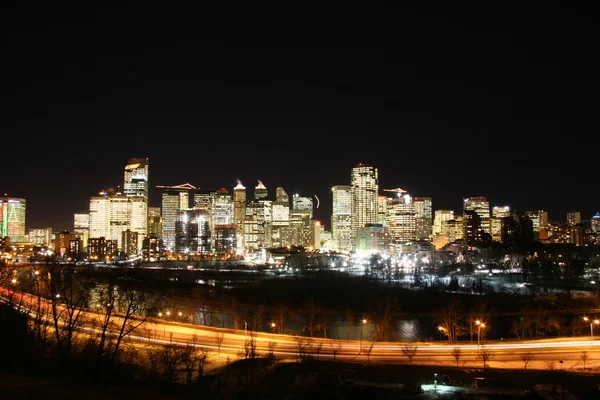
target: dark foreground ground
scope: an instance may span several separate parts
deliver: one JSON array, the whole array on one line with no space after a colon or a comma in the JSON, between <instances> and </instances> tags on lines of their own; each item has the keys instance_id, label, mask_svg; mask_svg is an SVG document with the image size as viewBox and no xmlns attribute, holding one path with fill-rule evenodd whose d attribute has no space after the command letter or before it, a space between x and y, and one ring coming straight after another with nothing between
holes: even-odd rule
<instances>
[{"instance_id":1,"label":"dark foreground ground","mask_svg":"<svg viewBox=\"0 0 600 400\"><path fill-rule=\"evenodd\" d=\"M118 384L102 383L92 377L88 379L72 379L68 377L44 379L4 373L0 374L0 399L98 399L140 399L149 400L188 399L357 399L365 400L409 398L416 399L532 399L539 398L525 392L540 383L565 389L564 399L600 399L600 374L578 374L562 371L471 369L449 368L402 365L368 365L330 362L313 360L302 363L281 363L265 359L253 359L234 362L192 384L167 384L150 381L134 381ZM486 378L484 387L476 388L472 386L476 378ZM446 374L450 379L450 386L441 385L441 379ZM437 390L433 385L436 372L439 379ZM414 393L414 388L423 388L425 393ZM556 399L564 397L557 394Z\"/></svg>"}]
</instances>

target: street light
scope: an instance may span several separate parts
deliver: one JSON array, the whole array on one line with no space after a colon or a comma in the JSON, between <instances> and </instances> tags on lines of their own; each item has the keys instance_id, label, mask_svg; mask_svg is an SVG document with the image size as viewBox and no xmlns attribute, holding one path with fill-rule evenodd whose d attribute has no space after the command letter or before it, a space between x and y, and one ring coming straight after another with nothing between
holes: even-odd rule
<instances>
[{"instance_id":1,"label":"street light","mask_svg":"<svg viewBox=\"0 0 600 400\"><path fill-rule=\"evenodd\" d=\"M445 328L441 326L438 326L439 335L439 339L441 343L441 335L444 330L445 332Z\"/></svg>"},{"instance_id":2,"label":"street light","mask_svg":"<svg viewBox=\"0 0 600 400\"><path fill-rule=\"evenodd\" d=\"M271 322L270 327L271 325L272 331L272 337L274 338L275 329L276 325L275 322Z\"/></svg>"},{"instance_id":3,"label":"street light","mask_svg":"<svg viewBox=\"0 0 600 400\"><path fill-rule=\"evenodd\" d=\"M362 345L363 331L363 327L367 322L366 318L364 318L361 320L360 331L360 338L359 355L362 350Z\"/></svg>"},{"instance_id":4,"label":"street light","mask_svg":"<svg viewBox=\"0 0 600 400\"><path fill-rule=\"evenodd\" d=\"M593 346L593 324L600 325L600 321L599 319L591 320L590 318L586 317L584 317L583 320L590 323L590 331L592 346Z\"/></svg>"},{"instance_id":5,"label":"street light","mask_svg":"<svg viewBox=\"0 0 600 400\"><path fill-rule=\"evenodd\" d=\"M485 328L485 323L482 322L476 319L475 324L478 325L478 347L480 344L480 332L482 327Z\"/></svg>"}]
</instances>

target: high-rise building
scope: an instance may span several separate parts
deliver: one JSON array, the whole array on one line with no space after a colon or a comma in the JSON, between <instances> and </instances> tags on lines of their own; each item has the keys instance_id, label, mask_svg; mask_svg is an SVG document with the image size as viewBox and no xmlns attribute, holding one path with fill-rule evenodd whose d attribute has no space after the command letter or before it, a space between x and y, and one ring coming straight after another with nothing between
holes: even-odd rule
<instances>
[{"instance_id":1,"label":"high-rise building","mask_svg":"<svg viewBox=\"0 0 600 400\"><path fill-rule=\"evenodd\" d=\"M282 203L288 203L288 208L289 206L289 200L290 202L289 196L283 187L277 187L276 190L276 201Z\"/></svg>"},{"instance_id":2,"label":"high-rise building","mask_svg":"<svg viewBox=\"0 0 600 400\"><path fill-rule=\"evenodd\" d=\"M80 212L74 214L74 225L73 232L76 236L80 238L82 243L83 248L87 248L88 244L90 223L90 216L89 212Z\"/></svg>"},{"instance_id":3,"label":"high-rise building","mask_svg":"<svg viewBox=\"0 0 600 400\"><path fill-rule=\"evenodd\" d=\"M229 225L233 224L234 218L234 205L232 195L226 188L221 188L212 194L214 198L212 217L210 221L210 228L214 235L214 227L218 225Z\"/></svg>"},{"instance_id":4,"label":"high-rise building","mask_svg":"<svg viewBox=\"0 0 600 400\"><path fill-rule=\"evenodd\" d=\"M0 240L7 236L11 242L24 242L26 238L26 201L24 198L4 197L0 197Z\"/></svg>"},{"instance_id":5,"label":"high-rise building","mask_svg":"<svg viewBox=\"0 0 600 400\"><path fill-rule=\"evenodd\" d=\"M162 219L160 207L148 207L148 235L154 234L155 235L154 239L158 238L162 238Z\"/></svg>"},{"instance_id":6,"label":"high-rise building","mask_svg":"<svg viewBox=\"0 0 600 400\"><path fill-rule=\"evenodd\" d=\"M47 228L43 228L29 229L28 234L29 241L33 244L39 246L50 246L51 242L52 234L52 228L48 227Z\"/></svg>"},{"instance_id":7,"label":"high-rise building","mask_svg":"<svg viewBox=\"0 0 600 400\"><path fill-rule=\"evenodd\" d=\"M90 198L89 213L89 239L94 238L104 238L104 240L108 240L110 233L110 202L107 192L100 192L99 196L94 196Z\"/></svg>"},{"instance_id":8,"label":"high-rise building","mask_svg":"<svg viewBox=\"0 0 600 400\"><path fill-rule=\"evenodd\" d=\"M353 250L352 215L352 187L349 185L337 185L332 187L332 213L331 220L332 248L338 251L345 252L349 252Z\"/></svg>"},{"instance_id":9,"label":"high-rise building","mask_svg":"<svg viewBox=\"0 0 600 400\"><path fill-rule=\"evenodd\" d=\"M245 245L244 240L244 229L243 224L245 219L246 213L246 208L247 198L246 189L238 179L237 185L233 189L234 217L234 223L236 226L236 244L239 250L243 249Z\"/></svg>"},{"instance_id":10,"label":"high-rise building","mask_svg":"<svg viewBox=\"0 0 600 400\"><path fill-rule=\"evenodd\" d=\"M292 200L293 207L291 207L295 210L307 210L309 213L310 220L311 219L313 218L313 201L312 197L309 197L301 196L297 193L293 195Z\"/></svg>"},{"instance_id":11,"label":"high-rise building","mask_svg":"<svg viewBox=\"0 0 600 400\"><path fill-rule=\"evenodd\" d=\"M351 170L352 210L352 216L353 242L356 235L358 228L367 224L373 224L378 222L378 209L377 205L378 193L378 170L372 166L360 163Z\"/></svg>"},{"instance_id":12,"label":"high-rise building","mask_svg":"<svg viewBox=\"0 0 600 400\"><path fill-rule=\"evenodd\" d=\"M289 197L282 187L278 187L276 190L276 201L271 203L272 211L272 243L274 247L282 247L288 244L285 240L285 230L289 227L290 217L290 204Z\"/></svg>"},{"instance_id":13,"label":"high-rise building","mask_svg":"<svg viewBox=\"0 0 600 400\"><path fill-rule=\"evenodd\" d=\"M415 241L416 237L416 221L415 204L412 197L408 194L404 194L399 197L388 198L388 204L387 208L388 212L386 225L389 236L389 244L396 249L401 251L402 245Z\"/></svg>"},{"instance_id":14,"label":"high-rise building","mask_svg":"<svg viewBox=\"0 0 600 400\"><path fill-rule=\"evenodd\" d=\"M502 236L504 219L505 217L509 217L511 215L510 206L494 206L492 209L491 226L491 230L492 240L498 242L502 242L503 240Z\"/></svg>"},{"instance_id":15,"label":"high-rise building","mask_svg":"<svg viewBox=\"0 0 600 400\"><path fill-rule=\"evenodd\" d=\"M254 199L258 200L262 199L266 199L268 196L268 192L262 181L259 180L257 185L254 189Z\"/></svg>"},{"instance_id":16,"label":"high-rise building","mask_svg":"<svg viewBox=\"0 0 600 400\"><path fill-rule=\"evenodd\" d=\"M567 212L567 218L566 218L568 227L569 226L573 226L581 223L581 213L579 212L573 211L571 212Z\"/></svg>"},{"instance_id":17,"label":"high-rise building","mask_svg":"<svg viewBox=\"0 0 600 400\"><path fill-rule=\"evenodd\" d=\"M123 193L129 200L129 215L128 228L133 234L137 234L138 238L137 244L138 248L137 250L141 251L143 240L148 234L148 217L149 195L149 158L131 158L126 165L124 171L124 189ZM117 240L122 240L121 235Z\"/></svg>"},{"instance_id":18,"label":"high-rise building","mask_svg":"<svg viewBox=\"0 0 600 400\"><path fill-rule=\"evenodd\" d=\"M433 235L438 235L442 234L442 227L443 223L449 220L455 220L454 210L447 210L441 209L435 211L434 215L433 230Z\"/></svg>"},{"instance_id":19,"label":"high-rise building","mask_svg":"<svg viewBox=\"0 0 600 400\"><path fill-rule=\"evenodd\" d=\"M600 232L600 212L597 212L591 219L591 228L592 232L596 233Z\"/></svg>"},{"instance_id":20,"label":"high-rise building","mask_svg":"<svg viewBox=\"0 0 600 400\"><path fill-rule=\"evenodd\" d=\"M463 199L463 216L466 211L474 211L479 217L478 223L482 231L486 233L491 234L491 223L490 206L488 200L484 197L480 196L478 197L469 197ZM464 218L463 221L467 221L471 220L471 218Z\"/></svg>"},{"instance_id":21,"label":"high-rise building","mask_svg":"<svg viewBox=\"0 0 600 400\"><path fill-rule=\"evenodd\" d=\"M130 158L127 163L124 170L124 195L130 197L142 197L148 200L149 198L149 158Z\"/></svg>"},{"instance_id":22,"label":"high-rise building","mask_svg":"<svg viewBox=\"0 0 600 400\"><path fill-rule=\"evenodd\" d=\"M165 249L169 251L175 251L176 225L178 218L178 211L189 209L189 197L188 188L180 190L174 189L165 190L162 194L161 213L163 225L162 230L163 236L163 244Z\"/></svg>"},{"instance_id":23,"label":"high-rise building","mask_svg":"<svg viewBox=\"0 0 600 400\"><path fill-rule=\"evenodd\" d=\"M415 197L413 198L415 213L415 239L418 241L431 241L433 233L432 232L433 221L432 204L432 199L429 197Z\"/></svg>"}]
</instances>

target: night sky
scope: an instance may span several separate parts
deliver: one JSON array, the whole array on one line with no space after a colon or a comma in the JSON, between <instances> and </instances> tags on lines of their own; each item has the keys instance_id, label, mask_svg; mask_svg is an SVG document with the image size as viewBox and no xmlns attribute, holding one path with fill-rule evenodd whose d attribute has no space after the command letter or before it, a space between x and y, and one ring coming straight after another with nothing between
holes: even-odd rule
<instances>
[{"instance_id":1,"label":"night sky","mask_svg":"<svg viewBox=\"0 0 600 400\"><path fill-rule=\"evenodd\" d=\"M151 206L160 206L160 191L153 186L189 183L206 189L233 188L238 179L251 191L260 179L273 197L278 186L303 196L319 196L320 206L314 213L330 229L331 185L350 183L350 169L361 161L379 168L381 188L403 188L413 195L432 197L434 209L453 209L460 214L463 197L486 196L492 205L508 205L517 210L546 209L551 220L563 222L567 211L580 211L585 221L600 209L596 179L598 172L597 154L599 73L598 30L591 10L546 2L528 10L521 2L516 8L402 8L310 9L308 3L291 3L288 8L237 8L230 2L223 8L171 8L171 2L149 9L146 2L123 8L75 8L63 6L27 7L13 3L0 9L2 57L2 94L0 194L27 199L27 228L52 227L54 231L73 228L73 213L88 210L89 198L101 190L122 185L123 168L130 157L150 157Z\"/></svg>"}]
</instances>

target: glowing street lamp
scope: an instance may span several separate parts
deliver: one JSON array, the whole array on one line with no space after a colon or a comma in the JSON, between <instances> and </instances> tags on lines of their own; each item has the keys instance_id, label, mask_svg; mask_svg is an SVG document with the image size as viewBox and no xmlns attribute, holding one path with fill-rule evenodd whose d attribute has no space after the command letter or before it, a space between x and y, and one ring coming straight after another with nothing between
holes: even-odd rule
<instances>
[{"instance_id":1,"label":"glowing street lamp","mask_svg":"<svg viewBox=\"0 0 600 400\"><path fill-rule=\"evenodd\" d=\"M363 330L363 326L367 323L367 319L365 318L364 317L361 321L360 330L360 339L359 354L362 350L362 346Z\"/></svg>"},{"instance_id":2,"label":"glowing street lamp","mask_svg":"<svg viewBox=\"0 0 600 400\"><path fill-rule=\"evenodd\" d=\"M446 331L445 330L445 328L441 326L438 326L439 335L439 339L440 341L442 340L441 337L442 332Z\"/></svg>"},{"instance_id":3,"label":"glowing street lamp","mask_svg":"<svg viewBox=\"0 0 600 400\"><path fill-rule=\"evenodd\" d=\"M480 334L482 326L484 329L485 327L485 323L482 322L476 319L475 324L478 325L478 347L480 344Z\"/></svg>"},{"instance_id":4,"label":"glowing street lamp","mask_svg":"<svg viewBox=\"0 0 600 400\"><path fill-rule=\"evenodd\" d=\"M586 317L584 317L583 320L590 323L590 332L592 345L593 347L593 324L600 325L600 321L599 319L591 320L590 318Z\"/></svg>"}]
</instances>

